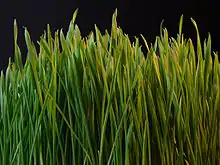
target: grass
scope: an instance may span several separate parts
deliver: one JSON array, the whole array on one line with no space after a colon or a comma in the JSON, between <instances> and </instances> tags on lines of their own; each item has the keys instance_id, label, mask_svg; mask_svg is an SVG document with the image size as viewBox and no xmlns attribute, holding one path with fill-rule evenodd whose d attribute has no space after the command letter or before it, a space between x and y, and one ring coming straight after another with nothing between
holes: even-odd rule
<instances>
[{"instance_id":1,"label":"grass","mask_svg":"<svg viewBox=\"0 0 220 165\"><path fill-rule=\"evenodd\" d=\"M212 52L210 34L202 46L200 41L198 29L194 20L192 18L197 34L197 44L195 49L191 39L185 39L182 32L183 16L180 20L179 32L176 39L168 37L168 30L161 28L161 33L153 45L148 44L143 36L148 53L143 55L138 37L135 42L131 43L128 36L116 24L117 11L113 14L111 33L101 34L97 26L87 37L83 38L78 27L75 23L77 13L76 9L66 35L60 30L56 31L54 35L51 33L49 25L39 42L40 49L38 53L26 28L25 31L25 38L28 51L27 60L23 66L21 54L17 41L17 23L14 24L14 62L10 61L5 74L1 71L0 84L0 164L21 165L53 165L57 164L86 165L123 165L144 164L190 165L201 164L210 165L219 164L220 160L220 117L220 66L217 53ZM160 56L155 55L158 48Z\"/></svg>"}]
</instances>

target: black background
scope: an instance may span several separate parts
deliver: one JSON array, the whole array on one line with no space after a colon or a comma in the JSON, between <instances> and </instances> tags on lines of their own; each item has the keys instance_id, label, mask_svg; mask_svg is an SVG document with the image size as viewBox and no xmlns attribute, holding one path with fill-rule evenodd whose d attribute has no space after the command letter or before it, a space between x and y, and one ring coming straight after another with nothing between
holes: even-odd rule
<instances>
[{"instance_id":1,"label":"black background","mask_svg":"<svg viewBox=\"0 0 220 165\"><path fill-rule=\"evenodd\" d=\"M164 25L168 30L170 36L175 37L178 31L178 27L180 16L184 14L183 32L186 37L191 37L195 42L196 33L195 29L190 20L191 17L196 20L200 33L202 41L208 36L208 32L210 32L212 37L212 47L214 52L220 50L220 42L218 42L220 36L219 15L220 6L217 0L196 1L160 0L77 0L65 0L43 0L18 0L14 1L6 0L0 0L0 7L0 69L5 69L7 66L9 57L13 57L13 21L16 17L19 29L19 37L18 41L22 52L23 59L26 59L26 49L23 35L24 31L23 27L27 27L30 33L32 40L36 43L49 23L53 31L63 28L64 32L66 32L73 13L77 7L79 10L76 22L84 36L88 35L90 31L94 29L94 23L98 26L101 31L111 28L111 17L117 7L118 11L118 17L117 21L120 27L132 38L132 36L136 36L140 37L142 33L146 38L148 42L154 42L156 35L159 35L160 23L164 18Z\"/></svg>"}]
</instances>

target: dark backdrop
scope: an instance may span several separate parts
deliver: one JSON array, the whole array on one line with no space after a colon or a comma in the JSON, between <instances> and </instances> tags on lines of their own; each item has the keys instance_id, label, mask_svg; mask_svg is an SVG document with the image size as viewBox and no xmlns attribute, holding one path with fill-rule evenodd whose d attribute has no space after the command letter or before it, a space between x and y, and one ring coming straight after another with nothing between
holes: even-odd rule
<instances>
[{"instance_id":1,"label":"dark backdrop","mask_svg":"<svg viewBox=\"0 0 220 165\"><path fill-rule=\"evenodd\" d=\"M22 51L24 60L26 57L26 49L23 35L24 31L23 26L27 27L31 35L32 41L38 41L40 36L46 28L47 24L51 25L52 30L63 28L65 32L66 32L73 13L77 7L79 11L76 22L79 26L81 31L84 36L94 29L94 24L97 24L101 31L111 28L111 18L113 13L116 8L118 9L118 23L125 33L129 34L129 36L139 36L143 34L149 42L154 42L156 35L159 35L159 27L163 18L164 20L164 24L168 29L169 35L175 37L178 31L178 25L181 14L184 14L184 22L183 31L186 37L191 37L195 42L196 32L190 20L191 17L195 19L198 25L202 41L207 37L209 31L212 37L212 46L214 51L220 50L220 42L217 41L220 36L219 29L220 29L219 22L219 13L220 5L216 2L219 0L209 0L196 2L187 0L183 1L171 0L119 0L68 0L13 0L0 0L0 6L0 69L5 69L7 66L9 57L13 57L13 19L16 18L19 28L19 39L18 41Z\"/></svg>"}]
</instances>

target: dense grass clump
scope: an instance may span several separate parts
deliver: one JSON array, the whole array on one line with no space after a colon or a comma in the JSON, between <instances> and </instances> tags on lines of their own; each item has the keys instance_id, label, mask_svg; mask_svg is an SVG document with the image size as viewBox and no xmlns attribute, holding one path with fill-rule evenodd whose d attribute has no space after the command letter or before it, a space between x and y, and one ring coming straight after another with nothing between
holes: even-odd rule
<instances>
[{"instance_id":1,"label":"dense grass clump","mask_svg":"<svg viewBox=\"0 0 220 165\"><path fill-rule=\"evenodd\" d=\"M155 44L149 46L143 36L148 53L144 55L137 39L133 44L117 25L116 20L117 11L113 16L111 33L106 32L103 36L97 27L86 38L82 38L78 26L74 24L77 12L76 11L70 24L68 32L65 36L62 30L58 31L52 36L49 25L47 31L39 40L40 49L38 53L26 29L25 36L28 53L26 64L22 64L21 53L17 43L17 26L15 21L14 29L15 47L14 62L10 61L6 73L1 72L0 83L0 164L5 165L53 165L57 164L70 165L140 165L153 165L157 164L170 165L197 164L212 165L220 163L220 67L217 53L211 52L211 39L210 35L202 47L196 23L192 20L197 32L197 39L196 52L191 39L184 39L182 32L182 16L180 20L179 34L176 39L168 37L167 29L161 29L161 36L156 38ZM160 56L155 55L158 48Z\"/></svg>"}]
</instances>

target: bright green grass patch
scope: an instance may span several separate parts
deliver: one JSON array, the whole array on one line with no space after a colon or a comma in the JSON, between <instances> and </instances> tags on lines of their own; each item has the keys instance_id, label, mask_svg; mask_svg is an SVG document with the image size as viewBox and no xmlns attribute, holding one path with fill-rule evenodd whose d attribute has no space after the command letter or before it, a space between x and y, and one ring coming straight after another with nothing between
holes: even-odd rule
<instances>
[{"instance_id":1,"label":"bright green grass patch","mask_svg":"<svg viewBox=\"0 0 220 165\"><path fill-rule=\"evenodd\" d=\"M0 84L0 165L53 165L57 164L70 165L114 165L165 164L169 165L186 164L194 165L199 164L209 165L219 164L220 160L220 67L217 54L211 51L211 36L201 45L197 25L192 19L197 31L197 47L195 52L191 39L184 39L182 32L182 16L180 20L179 34L176 39L168 37L167 29L161 29L161 36L157 38L154 45L149 47L143 36L148 51L147 56L143 54L137 38L133 44L117 25L116 21L117 11L113 14L111 33L102 34L97 27L86 38L82 38L78 26L74 24L77 13L76 11L70 24L69 29L65 36L61 29L52 36L49 26L39 42L41 51L37 52L27 30L25 30L25 36L28 52L26 63L22 64L21 53L17 43L17 28L16 21L14 26L15 46L14 62L10 62L5 74L1 73ZM160 56L156 56L155 50L159 48Z\"/></svg>"}]
</instances>

